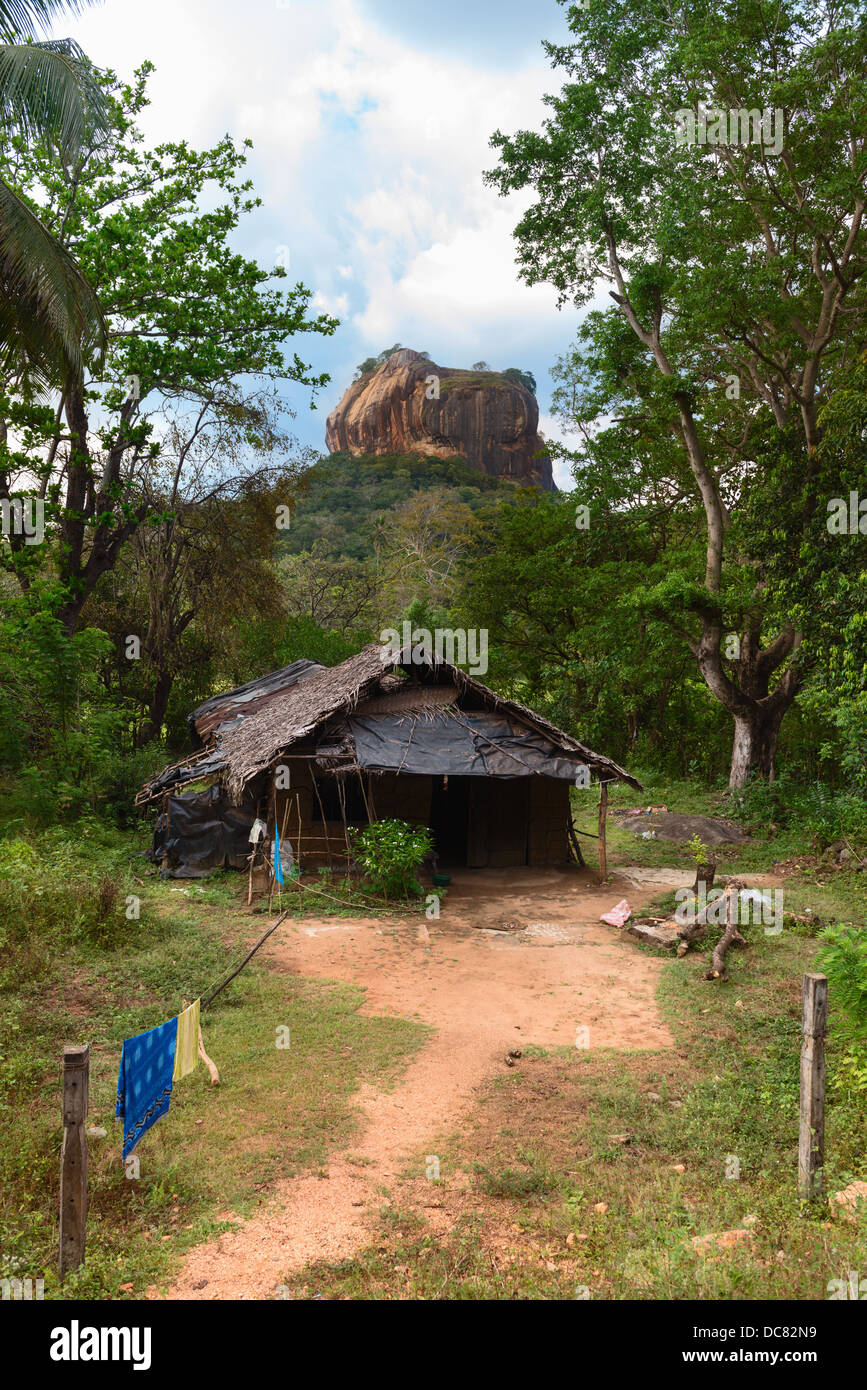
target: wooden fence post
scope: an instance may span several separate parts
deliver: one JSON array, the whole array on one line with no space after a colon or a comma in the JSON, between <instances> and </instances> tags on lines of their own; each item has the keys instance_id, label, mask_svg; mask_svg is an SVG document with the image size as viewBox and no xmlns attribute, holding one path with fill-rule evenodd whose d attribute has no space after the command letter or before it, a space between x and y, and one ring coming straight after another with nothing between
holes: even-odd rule
<instances>
[{"instance_id":1,"label":"wooden fence post","mask_svg":"<svg viewBox=\"0 0 867 1390\"><path fill-rule=\"evenodd\" d=\"M800 1084L800 1121L798 1171L798 1189L802 1199L809 1200L821 1194L824 1157L825 1093L826 1068L824 1047L827 1016L827 977L821 974L805 974L803 978L802 1009L802 1038Z\"/></svg>"},{"instance_id":2,"label":"wooden fence post","mask_svg":"<svg viewBox=\"0 0 867 1390\"><path fill-rule=\"evenodd\" d=\"M604 882L607 878L607 856L606 833L607 805L608 799L607 782L603 781L600 786L600 799L598 817L598 857L600 881Z\"/></svg>"},{"instance_id":3,"label":"wooden fence post","mask_svg":"<svg viewBox=\"0 0 867 1390\"><path fill-rule=\"evenodd\" d=\"M78 1268L84 1259L87 1197L87 1147L86 1124L89 1096L89 1045L80 1046L66 1045L63 1051L62 1115L64 1130L61 1154L59 1254L59 1274L62 1281L68 1271Z\"/></svg>"}]
</instances>

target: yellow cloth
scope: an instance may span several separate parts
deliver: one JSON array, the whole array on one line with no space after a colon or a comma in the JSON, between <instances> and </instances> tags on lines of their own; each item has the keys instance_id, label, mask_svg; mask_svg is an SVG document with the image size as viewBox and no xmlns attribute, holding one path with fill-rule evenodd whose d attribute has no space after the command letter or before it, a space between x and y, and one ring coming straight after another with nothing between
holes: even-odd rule
<instances>
[{"instance_id":1,"label":"yellow cloth","mask_svg":"<svg viewBox=\"0 0 867 1390\"><path fill-rule=\"evenodd\" d=\"M200 1000L197 1000L179 1015L177 1021L177 1034L174 1065L172 1080L176 1081L190 1073L198 1063L198 1047Z\"/></svg>"}]
</instances>

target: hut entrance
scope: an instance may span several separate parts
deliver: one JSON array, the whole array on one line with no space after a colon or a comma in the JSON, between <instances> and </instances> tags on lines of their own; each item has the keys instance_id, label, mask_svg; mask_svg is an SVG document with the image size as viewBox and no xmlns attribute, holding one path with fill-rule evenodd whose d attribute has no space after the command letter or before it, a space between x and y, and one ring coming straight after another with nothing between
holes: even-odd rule
<instances>
[{"instance_id":1,"label":"hut entrance","mask_svg":"<svg viewBox=\"0 0 867 1390\"><path fill-rule=\"evenodd\" d=\"M440 865L451 867L463 867L467 865L467 838L470 796L470 784L478 779L461 776L436 776L432 778L430 824Z\"/></svg>"},{"instance_id":2,"label":"hut entrance","mask_svg":"<svg viewBox=\"0 0 867 1390\"><path fill-rule=\"evenodd\" d=\"M529 818L530 814L529 778L490 779L472 776L433 777L430 822L441 865L473 868L522 866L528 863Z\"/></svg>"}]
</instances>

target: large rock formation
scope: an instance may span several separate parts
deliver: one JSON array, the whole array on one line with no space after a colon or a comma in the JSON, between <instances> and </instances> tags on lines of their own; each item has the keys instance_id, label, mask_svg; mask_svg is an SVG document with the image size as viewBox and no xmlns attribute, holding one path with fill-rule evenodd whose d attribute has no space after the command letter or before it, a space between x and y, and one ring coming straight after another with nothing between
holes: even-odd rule
<instances>
[{"instance_id":1,"label":"large rock formation","mask_svg":"<svg viewBox=\"0 0 867 1390\"><path fill-rule=\"evenodd\" d=\"M531 391L496 372L442 368L413 350L402 349L393 353L381 367L352 384L326 422L326 444L331 452L345 451L353 455L396 453L418 453L439 457L461 456L487 474L552 490L554 485L548 454L533 456L545 446L538 434L538 405Z\"/></svg>"}]
</instances>

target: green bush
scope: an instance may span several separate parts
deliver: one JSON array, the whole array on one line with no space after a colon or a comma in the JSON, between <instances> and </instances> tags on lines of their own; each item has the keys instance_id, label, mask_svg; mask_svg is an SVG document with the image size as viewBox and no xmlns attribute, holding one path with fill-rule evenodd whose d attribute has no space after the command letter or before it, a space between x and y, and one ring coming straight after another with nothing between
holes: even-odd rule
<instances>
[{"instance_id":1,"label":"green bush","mask_svg":"<svg viewBox=\"0 0 867 1390\"><path fill-rule=\"evenodd\" d=\"M855 1042L867 1048L867 936L862 929L842 924L832 924L820 933L820 948L817 954L817 965L828 977L829 993L834 1005L843 1012L845 1033Z\"/></svg>"},{"instance_id":2,"label":"green bush","mask_svg":"<svg viewBox=\"0 0 867 1390\"><path fill-rule=\"evenodd\" d=\"M130 932L124 890L118 877L88 857L87 833L89 821L84 817L81 834L73 838L64 833L48 832L36 843L15 836L0 840L0 984L13 983L23 965L29 974L40 973L57 952L73 941L108 947L119 945Z\"/></svg>"},{"instance_id":3,"label":"green bush","mask_svg":"<svg viewBox=\"0 0 867 1390\"><path fill-rule=\"evenodd\" d=\"M400 820L382 820L354 833L354 845L356 857L364 870L366 878L374 890L389 898L405 898L411 896L422 896L424 891L416 876L425 857L434 848L430 830L422 826L412 826Z\"/></svg>"},{"instance_id":4,"label":"green bush","mask_svg":"<svg viewBox=\"0 0 867 1390\"><path fill-rule=\"evenodd\" d=\"M770 782L758 776L752 777L743 788L733 792L731 803L734 816L743 822L760 827L773 823L780 827L799 826L805 830L819 850L844 837L867 840L867 798L855 791L834 791L824 783L814 782L803 785L784 775Z\"/></svg>"},{"instance_id":5,"label":"green bush","mask_svg":"<svg viewBox=\"0 0 867 1390\"><path fill-rule=\"evenodd\" d=\"M861 929L840 924L835 924L825 928L820 934L821 945L816 958L817 967L827 975L829 984L829 998L834 1008L841 1011L840 1031L843 1050L836 1060L831 1083L835 1090L862 1094L867 1093L867 938Z\"/></svg>"}]
</instances>

